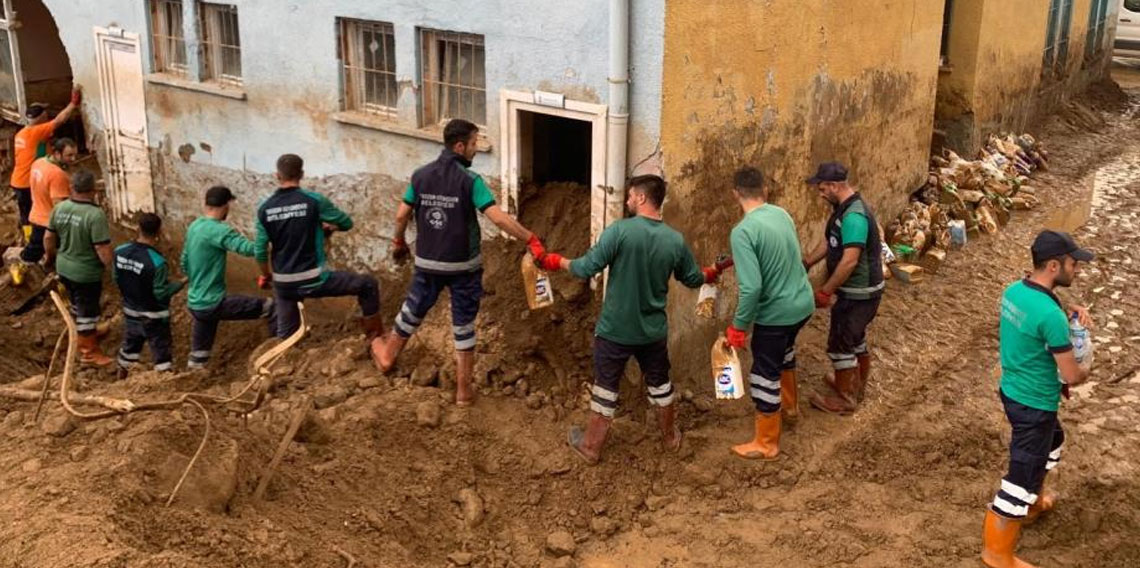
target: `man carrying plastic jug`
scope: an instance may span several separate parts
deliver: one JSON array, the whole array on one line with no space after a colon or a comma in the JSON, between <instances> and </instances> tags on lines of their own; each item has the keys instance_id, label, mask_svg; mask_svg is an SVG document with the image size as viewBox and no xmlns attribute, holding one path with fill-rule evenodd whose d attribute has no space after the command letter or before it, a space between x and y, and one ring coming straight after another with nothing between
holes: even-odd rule
<instances>
[{"instance_id":1,"label":"man carrying plastic jug","mask_svg":"<svg viewBox=\"0 0 1140 568\"><path fill-rule=\"evenodd\" d=\"M824 238L804 261L807 268L825 259L828 278L815 292L815 303L818 308L830 308L830 325L827 350L834 369L834 379L826 381L832 392L825 395L815 394L810 401L813 407L830 413L843 415L852 413L862 399L871 373L871 356L867 345L866 332L877 313L885 284L882 271L882 249L878 225L871 208L848 182L848 169L838 162L828 162L820 165L815 175L807 180L832 207L833 211L826 224Z\"/></svg>"},{"instance_id":2,"label":"man carrying plastic jug","mask_svg":"<svg viewBox=\"0 0 1140 568\"><path fill-rule=\"evenodd\" d=\"M580 258L571 260L543 250L534 251L538 265L548 271L569 270L575 277L588 279L610 267L605 299L595 332L594 357L595 375L588 422L585 430L575 426L569 433L568 443L575 452L590 464L597 464L618 403L620 381L630 357L636 358L647 386L649 402L656 407L665 447L673 452L681 447L682 435L676 424L677 408L669 375L670 367L667 346L666 298L670 279L675 278L690 289L715 280L728 264L700 269L681 234L663 222L661 211L666 192L666 182L657 175L642 175L630 179L626 206L633 217L617 221L605 229L596 244Z\"/></svg>"},{"instance_id":3,"label":"man carrying plastic jug","mask_svg":"<svg viewBox=\"0 0 1140 568\"><path fill-rule=\"evenodd\" d=\"M783 209L766 201L767 194L762 173L755 168L747 167L737 172L734 179L735 195L745 215L731 232L731 247L739 285L738 307L732 323L726 330L727 344L738 349L745 348L750 330L753 362L749 378L750 393L756 407L754 439L732 447L734 453L746 459L775 459L778 455L783 413L793 420L798 416L798 398L796 380L795 339L814 311L811 286L803 263L795 225L789 214Z\"/></svg>"},{"instance_id":4,"label":"man carrying plastic jug","mask_svg":"<svg viewBox=\"0 0 1140 568\"><path fill-rule=\"evenodd\" d=\"M481 233L476 213L482 213L502 231L525 242L535 252L543 246L535 235L496 205L493 195L481 176L470 168L478 150L478 126L466 120L454 119L446 124L443 134L444 149L436 160L416 170L396 214L396 227L391 249L394 260L403 261L410 253L405 234L409 222L415 217L417 235L413 278L406 298L395 320L393 332L372 340L371 351L375 365L382 372L388 372L396 363L397 357L445 289L450 292L452 323L457 365L455 402L459 406L469 406L474 400L473 380L476 342L475 323L483 293L482 278Z\"/></svg>"},{"instance_id":5,"label":"man carrying plastic jug","mask_svg":"<svg viewBox=\"0 0 1140 568\"><path fill-rule=\"evenodd\" d=\"M1057 286L1069 287L1079 271L1079 263L1093 261L1094 255L1076 244L1069 234L1053 231L1044 231L1036 237L1031 249L1034 270L1028 277L1007 287L1002 297L1000 317L1000 347L1001 375L999 395L1012 430L1009 469L985 515L982 560L990 568L1033 568L1014 556L1022 524L1053 508L1056 496L1045 490L1045 478L1059 463L1064 435L1057 413L1061 397L1068 397L1068 388L1088 380L1088 371L1076 357L1070 338L1070 324L1060 301L1052 292ZM1071 308L1081 326L1092 325L1087 308L1075 306Z\"/></svg>"}]
</instances>

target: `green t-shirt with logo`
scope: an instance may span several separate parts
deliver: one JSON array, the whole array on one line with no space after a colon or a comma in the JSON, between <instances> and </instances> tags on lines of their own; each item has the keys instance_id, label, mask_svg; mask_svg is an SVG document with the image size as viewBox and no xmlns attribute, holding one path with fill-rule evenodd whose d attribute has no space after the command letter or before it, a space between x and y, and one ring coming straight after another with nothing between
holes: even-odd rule
<instances>
[{"instance_id":1,"label":"green t-shirt with logo","mask_svg":"<svg viewBox=\"0 0 1140 568\"><path fill-rule=\"evenodd\" d=\"M226 275L227 252L233 252L242 256L253 257L255 253L255 244L225 222L209 217L204 216L195 220L187 230L180 262L183 273L189 278L189 284L187 304L191 310L204 311L209 310L216 306L224 299L226 292L225 273Z\"/></svg>"},{"instance_id":2,"label":"green t-shirt with logo","mask_svg":"<svg viewBox=\"0 0 1140 568\"><path fill-rule=\"evenodd\" d=\"M733 321L734 328L748 331L755 324L770 326L787 326L797 324L811 315L815 308L811 285L802 262L802 256L794 222L785 210L773 204L765 204L747 213L731 232L730 241L739 289L738 305Z\"/></svg>"},{"instance_id":3,"label":"green t-shirt with logo","mask_svg":"<svg viewBox=\"0 0 1140 568\"><path fill-rule=\"evenodd\" d=\"M56 270L59 275L75 282L86 283L98 282L102 279L104 267L95 250L96 245L109 244L111 239L109 225L104 211L93 203L68 199L54 206L47 229L58 236L58 251L56 259Z\"/></svg>"},{"instance_id":4,"label":"green t-shirt with logo","mask_svg":"<svg viewBox=\"0 0 1140 568\"><path fill-rule=\"evenodd\" d=\"M1068 320L1059 300L1047 289L1029 280L1023 280L1009 285L1002 297L1000 327L1001 391L1008 397L1019 403L1036 409L1054 412L1058 410L1062 387L1054 354L1071 351Z\"/></svg>"}]
</instances>

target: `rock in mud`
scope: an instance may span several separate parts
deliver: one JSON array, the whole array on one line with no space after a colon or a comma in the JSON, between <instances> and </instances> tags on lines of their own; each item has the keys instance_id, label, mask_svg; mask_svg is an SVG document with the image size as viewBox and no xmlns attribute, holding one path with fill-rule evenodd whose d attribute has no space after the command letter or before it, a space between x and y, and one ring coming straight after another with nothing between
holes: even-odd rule
<instances>
[{"instance_id":1,"label":"rock in mud","mask_svg":"<svg viewBox=\"0 0 1140 568\"><path fill-rule=\"evenodd\" d=\"M411 383L416 386L425 387L433 386L437 384L438 370L434 365L426 364L420 364L413 372L411 378Z\"/></svg>"},{"instance_id":2,"label":"rock in mud","mask_svg":"<svg viewBox=\"0 0 1140 568\"><path fill-rule=\"evenodd\" d=\"M24 419L24 415L22 411L16 410L18 411L13 411L6 415L2 424L3 431L13 432L21 428Z\"/></svg>"},{"instance_id":3,"label":"rock in mud","mask_svg":"<svg viewBox=\"0 0 1140 568\"><path fill-rule=\"evenodd\" d=\"M541 408L543 404L543 397L538 393L532 393L527 397L526 401L526 405L529 409L533 410L537 410Z\"/></svg>"},{"instance_id":4,"label":"rock in mud","mask_svg":"<svg viewBox=\"0 0 1140 568\"><path fill-rule=\"evenodd\" d=\"M42 468L42 461L38 458L35 458L27 460L21 466L22 471L26 473L34 473L38 471Z\"/></svg>"},{"instance_id":5,"label":"rock in mud","mask_svg":"<svg viewBox=\"0 0 1140 568\"><path fill-rule=\"evenodd\" d=\"M613 534L618 530L618 526L616 522L606 517L602 517L598 516L590 521L590 525L591 531L600 536L609 536Z\"/></svg>"},{"instance_id":6,"label":"rock in mud","mask_svg":"<svg viewBox=\"0 0 1140 568\"><path fill-rule=\"evenodd\" d=\"M453 552L447 557L450 562L457 566L467 566L471 564L474 559L474 555L467 552Z\"/></svg>"},{"instance_id":7,"label":"rock in mud","mask_svg":"<svg viewBox=\"0 0 1140 568\"><path fill-rule=\"evenodd\" d=\"M54 437L62 437L66 436L76 428L76 424L70 415L64 412L52 414L45 418L41 424L42 431L47 434Z\"/></svg>"},{"instance_id":8,"label":"rock in mud","mask_svg":"<svg viewBox=\"0 0 1140 568\"><path fill-rule=\"evenodd\" d=\"M484 503L482 499L474 489L466 488L459 491L458 500L461 505L465 526L468 528L474 528L480 525L484 519L485 513Z\"/></svg>"},{"instance_id":9,"label":"rock in mud","mask_svg":"<svg viewBox=\"0 0 1140 568\"><path fill-rule=\"evenodd\" d=\"M70 457L71 461L76 462L80 462L86 460L90 453L89 447L85 446L77 446L70 451Z\"/></svg>"},{"instance_id":10,"label":"rock in mud","mask_svg":"<svg viewBox=\"0 0 1140 568\"><path fill-rule=\"evenodd\" d=\"M348 389L340 385L328 385L317 388L313 397L313 404L318 409L324 409L340 403L346 400L349 395Z\"/></svg>"},{"instance_id":11,"label":"rock in mud","mask_svg":"<svg viewBox=\"0 0 1140 568\"><path fill-rule=\"evenodd\" d=\"M568 531L560 530L549 534L546 540L546 550L556 557L572 556L576 550L576 543L572 535Z\"/></svg>"},{"instance_id":12,"label":"rock in mud","mask_svg":"<svg viewBox=\"0 0 1140 568\"><path fill-rule=\"evenodd\" d=\"M357 385L360 389L364 390L379 387L382 383L380 379L376 377L366 377L358 380Z\"/></svg>"},{"instance_id":13,"label":"rock in mud","mask_svg":"<svg viewBox=\"0 0 1140 568\"><path fill-rule=\"evenodd\" d=\"M440 424L442 420L442 410L439 404L435 401L425 401L416 406L416 421L419 426L433 428L437 428Z\"/></svg>"},{"instance_id":14,"label":"rock in mud","mask_svg":"<svg viewBox=\"0 0 1140 568\"><path fill-rule=\"evenodd\" d=\"M237 490L239 453L237 443L231 439L211 439L208 451L204 452L189 473L174 502L178 506L204 510L213 513L225 513ZM160 467L157 481L159 490L167 493L172 490L185 469L190 456L175 452L169 455Z\"/></svg>"}]
</instances>

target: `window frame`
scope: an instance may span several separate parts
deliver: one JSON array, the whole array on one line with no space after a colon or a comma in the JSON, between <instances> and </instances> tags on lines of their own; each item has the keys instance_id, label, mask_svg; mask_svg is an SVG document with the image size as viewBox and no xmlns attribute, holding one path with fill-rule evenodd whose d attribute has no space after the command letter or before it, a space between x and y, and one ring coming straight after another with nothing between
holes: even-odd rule
<instances>
[{"instance_id":1,"label":"window frame","mask_svg":"<svg viewBox=\"0 0 1140 568\"><path fill-rule=\"evenodd\" d=\"M421 87L419 101L420 122L422 127L440 126L452 119L459 118L468 120L485 129L488 118L486 63L486 50L485 35L479 34L417 27L419 66ZM462 84L462 76L456 84L444 77L449 43L457 45L458 56L462 57L464 47L470 47L472 59L471 84ZM451 89L457 89L460 96L457 116L451 116L448 110L450 102L445 92ZM463 115L463 95L464 91L471 91L471 102L470 115ZM482 116L477 116L480 98L482 102ZM482 58L481 65L475 63L478 57ZM482 70L482 76L478 77L479 66ZM439 61L441 57L446 60L442 65ZM462 69L455 69L457 75ZM481 78L482 85L477 84Z\"/></svg>"},{"instance_id":2,"label":"window frame","mask_svg":"<svg viewBox=\"0 0 1140 568\"><path fill-rule=\"evenodd\" d=\"M1106 33L1109 13L1108 4L1108 0L1091 0L1089 11L1089 23L1086 36L1085 59L1092 59L1104 50L1104 40Z\"/></svg>"},{"instance_id":3,"label":"window frame","mask_svg":"<svg viewBox=\"0 0 1140 568\"><path fill-rule=\"evenodd\" d=\"M153 72L184 78L189 78L189 56L186 45L184 11L184 0L148 0L148 7L150 15L151 66ZM172 26L171 16L176 16L178 26ZM181 61L173 54L179 51L180 45Z\"/></svg>"},{"instance_id":4,"label":"window frame","mask_svg":"<svg viewBox=\"0 0 1140 568\"><path fill-rule=\"evenodd\" d=\"M940 42L940 66L944 67L950 65L950 38L953 22L953 16L954 0L944 0L944 8L942 30L942 34Z\"/></svg>"},{"instance_id":5,"label":"window frame","mask_svg":"<svg viewBox=\"0 0 1140 568\"><path fill-rule=\"evenodd\" d=\"M212 82L241 88L244 84L244 74L241 56L241 32L238 5L196 0L197 7L200 54L201 82ZM233 51L239 75L232 73L233 69L226 69L227 51ZM225 43L227 30L232 24L233 39L237 42L233 44Z\"/></svg>"},{"instance_id":6,"label":"window frame","mask_svg":"<svg viewBox=\"0 0 1140 568\"><path fill-rule=\"evenodd\" d=\"M1072 19L1073 0L1050 0L1049 13L1047 25L1045 45L1042 64L1042 75L1049 72L1060 73L1068 61Z\"/></svg>"},{"instance_id":7,"label":"window frame","mask_svg":"<svg viewBox=\"0 0 1140 568\"><path fill-rule=\"evenodd\" d=\"M397 75L395 36L395 25L390 22L338 17L336 22L338 35L338 56L341 78L341 110L389 118L397 117L400 91ZM382 67L367 67L366 47L363 42L365 33L372 33L374 42L378 34L381 38L380 45ZM367 83L378 76L382 79L384 93L383 99L391 105L369 101Z\"/></svg>"}]
</instances>

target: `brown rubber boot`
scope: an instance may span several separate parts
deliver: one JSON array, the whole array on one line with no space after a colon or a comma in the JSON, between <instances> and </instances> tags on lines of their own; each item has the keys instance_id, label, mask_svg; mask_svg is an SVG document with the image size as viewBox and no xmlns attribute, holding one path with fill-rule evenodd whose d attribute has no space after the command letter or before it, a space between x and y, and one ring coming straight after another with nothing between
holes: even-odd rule
<instances>
[{"instance_id":1,"label":"brown rubber boot","mask_svg":"<svg viewBox=\"0 0 1140 568\"><path fill-rule=\"evenodd\" d=\"M456 391L455 402L457 406L464 407L472 405L475 398L475 392L472 386L472 380L474 368L475 356L474 351L456 351L457 366L456 379Z\"/></svg>"},{"instance_id":2,"label":"brown rubber boot","mask_svg":"<svg viewBox=\"0 0 1140 568\"><path fill-rule=\"evenodd\" d=\"M799 418L797 377L795 370L783 370L780 377L781 393L781 405L782 419L789 423L793 423L797 422Z\"/></svg>"},{"instance_id":3,"label":"brown rubber boot","mask_svg":"<svg viewBox=\"0 0 1140 568\"><path fill-rule=\"evenodd\" d=\"M577 426L571 428L568 435L568 443L575 453L589 464L594 465L600 461L601 453L612 419L591 411L585 430Z\"/></svg>"},{"instance_id":4,"label":"brown rubber boot","mask_svg":"<svg viewBox=\"0 0 1140 568\"><path fill-rule=\"evenodd\" d=\"M366 316L361 319L361 326L366 335L366 341L370 343L375 338L382 336L384 332L381 313L378 313L371 316Z\"/></svg>"},{"instance_id":5,"label":"brown rubber boot","mask_svg":"<svg viewBox=\"0 0 1140 568\"><path fill-rule=\"evenodd\" d=\"M859 372L857 368L835 370L834 393L824 396L817 393L812 396L810 401L812 406L823 411L835 414L846 415L852 413L856 408L856 395L859 379Z\"/></svg>"},{"instance_id":6,"label":"brown rubber boot","mask_svg":"<svg viewBox=\"0 0 1140 568\"><path fill-rule=\"evenodd\" d=\"M375 365L381 373L387 373L394 367L398 356L406 344L408 339L401 336L393 331L393 332L373 338L370 343L370 352Z\"/></svg>"},{"instance_id":7,"label":"brown rubber boot","mask_svg":"<svg viewBox=\"0 0 1140 568\"><path fill-rule=\"evenodd\" d=\"M663 438L663 445L667 451L676 452L682 447L683 435L676 423L677 411L677 403L672 403L667 406L658 408L658 420Z\"/></svg>"},{"instance_id":8,"label":"brown rubber boot","mask_svg":"<svg viewBox=\"0 0 1140 568\"><path fill-rule=\"evenodd\" d=\"M755 435L753 440L744 444L736 445L731 448L736 455L748 459L772 460L779 456L779 441L781 430L781 412L776 412L768 414L757 412L755 416Z\"/></svg>"},{"instance_id":9,"label":"brown rubber boot","mask_svg":"<svg viewBox=\"0 0 1140 568\"><path fill-rule=\"evenodd\" d=\"M1027 514L1022 525L1033 523L1042 514L1050 511L1054 509L1056 504L1056 494L1047 489L1047 477L1042 483L1041 487L1038 492L1038 497L1034 504L1030 506Z\"/></svg>"},{"instance_id":10,"label":"brown rubber boot","mask_svg":"<svg viewBox=\"0 0 1140 568\"><path fill-rule=\"evenodd\" d=\"M95 334L88 335L78 335L78 346L80 354L80 363L104 367L113 363L113 360L102 352Z\"/></svg>"},{"instance_id":11,"label":"brown rubber boot","mask_svg":"<svg viewBox=\"0 0 1140 568\"><path fill-rule=\"evenodd\" d=\"M1014 552L1019 537L1022 521L1015 519L1010 519L988 509L985 517L983 529L983 543L982 562L990 568L1037 568L1033 565L1025 562L1015 556Z\"/></svg>"},{"instance_id":12,"label":"brown rubber boot","mask_svg":"<svg viewBox=\"0 0 1140 568\"><path fill-rule=\"evenodd\" d=\"M864 398L866 388L870 378L872 363L870 354L866 353L857 356L858 365L860 380L856 394L856 402L861 403Z\"/></svg>"}]
</instances>

